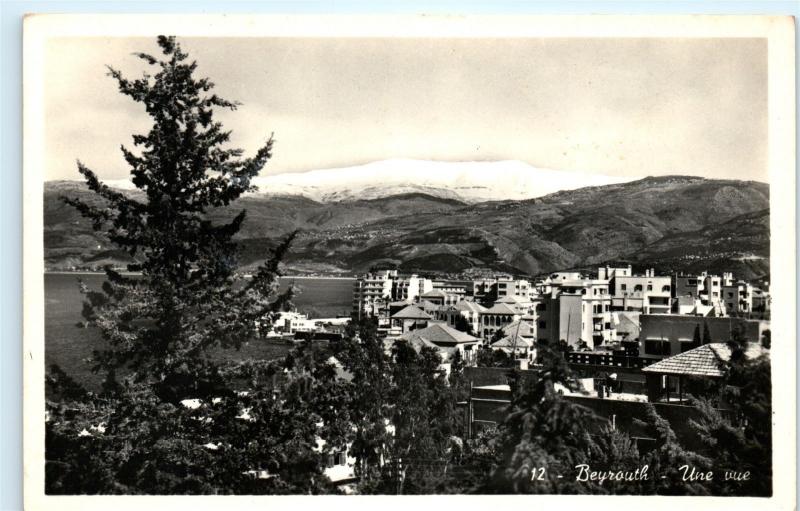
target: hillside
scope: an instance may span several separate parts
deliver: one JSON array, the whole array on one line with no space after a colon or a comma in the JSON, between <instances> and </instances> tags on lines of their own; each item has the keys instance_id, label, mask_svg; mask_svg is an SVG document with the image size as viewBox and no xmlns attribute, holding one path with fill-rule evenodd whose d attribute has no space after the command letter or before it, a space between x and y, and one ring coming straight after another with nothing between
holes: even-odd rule
<instances>
[{"instance_id":1,"label":"hillside","mask_svg":"<svg viewBox=\"0 0 800 511\"><path fill-rule=\"evenodd\" d=\"M769 187L764 183L705 179L685 176L669 176L560 192L530 200L485 202L474 204L414 192L381 198L323 203L299 196L248 196L239 203L249 212L241 233L243 267L257 264L279 237L294 229L303 229L287 261L288 268L300 272L347 273L363 271L377 264L394 265L405 271L460 273L480 267L523 274L538 274L558 269L596 265L606 261L622 259L671 271L703 269L707 266L735 265L743 277L752 278L769 272ZM91 262L91 258L114 258L115 253L88 229L88 225L55 199L64 192L79 193L73 187L48 183L45 194L45 239L47 264L50 268L67 267L76 261ZM213 213L217 221L231 214Z\"/></svg>"}]
</instances>

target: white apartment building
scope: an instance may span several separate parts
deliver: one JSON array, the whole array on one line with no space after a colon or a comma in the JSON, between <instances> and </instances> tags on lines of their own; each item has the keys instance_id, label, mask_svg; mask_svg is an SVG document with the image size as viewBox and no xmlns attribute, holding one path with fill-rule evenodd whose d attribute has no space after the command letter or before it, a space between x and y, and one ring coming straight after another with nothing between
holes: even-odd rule
<instances>
[{"instance_id":1,"label":"white apartment building","mask_svg":"<svg viewBox=\"0 0 800 511\"><path fill-rule=\"evenodd\" d=\"M380 312L391 299L392 295L393 283L397 276L397 270L386 270L368 273L357 279L354 284L353 295L353 310L354 316L358 319L370 316L378 316Z\"/></svg>"},{"instance_id":2,"label":"white apartment building","mask_svg":"<svg viewBox=\"0 0 800 511\"><path fill-rule=\"evenodd\" d=\"M561 280L552 283L550 293L535 304L534 309L536 314L537 338L553 344L563 340L575 348L583 341L589 348L595 348L616 339L616 329L612 319L611 304L612 299L609 289L609 281L605 279L581 279L579 280Z\"/></svg>"},{"instance_id":3,"label":"white apartment building","mask_svg":"<svg viewBox=\"0 0 800 511\"><path fill-rule=\"evenodd\" d=\"M753 312L753 305L754 289L752 285L743 281L739 281L728 285L723 285L721 291L722 299L728 315L734 314L748 314Z\"/></svg>"},{"instance_id":4,"label":"white apartment building","mask_svg":"<svg viewBox=\"0 0 800 511\"><path fill-rule=\"evenodd\" d=\"M672 302L672 279L668 276L655 276L654 269L647 269L644 276L640 275L621 274L616 272L612 273L611 282L612 302L611 307L613 311L634 311L646 314L670 314ZM599 268L598 275L608 275L607 269Z\"/></svg>"},{"instance_id":5,"label":"white apartment building","mask_svg":"<svg viewBox=\"0 0 800 511\"><path fill-rule=\"evenodd\" d=\"M391 296L393 301L413 301L421 295L434 289L433 282L429 279L419 277L415 274L408 277L400 277L393 279Z\"/></svg>"},{"instance_id":6,"label":"white apartment building","mask_svg":"<svg viewBox=\"0 0 800 511\"><path fill-rule=\"evenodd\" d=\"M496 286L496 298L499 299L508 296L519 296L525 298L529 298L532 288L530 281L519 279L514 279L510 277L501 277L497 279Z\"/></svg>"}]
</instances>

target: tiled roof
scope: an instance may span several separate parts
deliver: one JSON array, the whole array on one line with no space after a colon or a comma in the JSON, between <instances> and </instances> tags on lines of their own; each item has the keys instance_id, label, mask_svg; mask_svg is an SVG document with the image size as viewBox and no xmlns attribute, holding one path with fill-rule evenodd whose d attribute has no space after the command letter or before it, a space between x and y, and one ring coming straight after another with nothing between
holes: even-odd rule
<instances>
[{"instance_id":1,"label":"tiled roof","mask_svg":"<svg viewBox=\"0 0 800 511\"><path fill-rule=\"evenodd\" d=\"M434 312L440 310L441 306L432 302L423 299L419 301L416 305L418 307L429 313Z\"/></svg>"},{"instance_id":2,"label":"tiled roof","mask_svg":"<svg viewBox=\"0 0 800 511\"><path fill-rule=\"evenodd\" d=\"M411 336L407 338L403 336L397 340L408 342L409 345L418 351L423 347L427 347L439 350L440 348L435 344L431 341L423 337L415 336Z\"/></svg>"},{"instance_id":3,"label":"tiled roof","mask_svg":"<svg viewBox=\"0 0 800 511\"><path fill-rule=\"evenodd\" d=\"M507 304L498 303L489 309L482 313L489 314L504 314L511 315L520 314L517 310L510 308Z\"/></svg>"},{"instance_id":4,"label":"tiled roof","mask_svg":"<svg viewBox=\"0 0 800 511\"><path fill-rule=\"evenodd\" d=\"M494 347L506 347L510 348L514 346L514 334L505 337L497 341L490 346ZM519 336L516 340L516 347L520 348L523 347L530 347L534 345L533 341L529 339Z\"/></svg>"},{"instance_id":5,"label":"tiled roof","mask_svg":"<svg viewBox=\"0 0 800 511\"><path fill-rule=\"evenodd\" d=\"M709 343L677 355L662 360L642 369L642 371L647 373L681 375L719 377L723 375L723 363L731 359L731 351L727 343ZM754 358L761 354L763 350L760 345L751 343L747 348L744 355L750 358Z\"/></svg>"},{"instance_id":6,"label":"tiled roof","mask_svg":"<svg viewBox=\"0 0 800 511\"><path fill-rule=\"evenodd\" d=\"M517 334L521 337L532 337L536 334L534 326L530 322L526 321L519 321L519 320L511 323L502 328L504 334L509 335L513 335Z\"/></svg>"},{"instance_id":7,"label":"tiled roof","mask_svg":"<svg viewBox=\"0 0 800 511\"><path fill-rule=\"evenodd\" d=\"M417 338L423 339L437 345L451 345L477 342L479 339L441 323L436 323L426 328L410 331L398 338L410 342Z\"/></svg>"},{"instance_id":8,"label":"tiled roof","mask_svg":"<svg viewBox=\"0 0 800 511\"><path fill-rule=\"evenodd\" d=\"M408 305L408 306L399 311L393 315L392 314L392 319L425 319L429 320L432 319L430 315L416 306L414 305Z\"/></svg>"},{"instance_id":9,"label":"tiled roof","mask_svg":"<svg viewBox=\"0 0 800 511\"><path fill-rule=\"evenodd\" d=\"M459 311L472 312L482 312L486 310L484 307L477 303L469 301L463 300L456 303L453 307L454 308Z\"/></svg>"},{"instance_id":10,"label":"tiled roof","mask_svg":"<svg viewBox=\"0 0 800 511\"><path fill-rule=\"evenodd\" d=\"M447 293L441 290L437 289L433 289L433 290L426 292L419 296L424 297L447 297Z\"/></svg>"}]
</instances>

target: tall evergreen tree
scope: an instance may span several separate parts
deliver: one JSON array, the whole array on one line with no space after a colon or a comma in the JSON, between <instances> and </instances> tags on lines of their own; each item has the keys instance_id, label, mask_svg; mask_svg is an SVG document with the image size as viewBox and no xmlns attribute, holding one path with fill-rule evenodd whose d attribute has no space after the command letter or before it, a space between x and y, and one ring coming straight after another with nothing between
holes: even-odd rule
<instances>
[{"instance_id":1,"label":"tall evergreen tree","mask_svg":"<svg viewBox=\"0 0 800 511\"><path fill-rule=\"evenodd\" d=\"M733 343L731 347L733 352L730 362L726 366L726 372L718 395L713 399L700 399L695 402L702 415L693 424L703 441L706 452L717 475L710 489L716 495L772 496L772 391L770 358L768 353L763 353L756 357L745 357L746 345ZM724 477L726 472L748 473L748 477L739 479ZM721 403L725 410L719 408Z\"/></svg>"},{"instance_id":2,"label":"tall evergreen tree","mask_svg":"<svg viewBox=\"0 0 800 511\"><path fill-rule=\"evenodd\" d=\"M712 342L713 342L711 336L709 328L707 322L704 322L703 325L702 344L708 344Z\"/></svg>"},{"instance_id":3,"label":"tall evergreen tree","mask_svg":"<svg viewBox=\"0 0 800 511\"><path fill-rule=\"evenodd\" d=\"M134 196L110 189L87 166L77 163L87 185L101 201L64 200L92 221L94 229L135 258L127 269L140 275L130 276L108 269L101 293L83 287L86 299L84 314L87 325L99 330L105 344L92 355L93 369L106 375L101 394L87 392L56 367L47 378L52 400L48 406L46 486L49 493L312 493L328 491L317 440L326 440L325 451L341 446L348 421L342 387L324 353L302 350L282 362L225 363L213 349L238 347L259 333L256 325L263 324L290 299L290 294L276 295L279 262L291 243L290 235L248 281L236 272L236 245L233 238L246 216L241 210L228 223L216 224L208 219L210 209L231 207L242 194L255 188L250 183L270 158L273 143L270 137L252 158L243 158L241 150L227 147L230 135L214 117L215 108L235 109L237 105L210 92L214 85L207 78L194 78L196 67L174 38L161 36L157 41L162 55L137 54L153 71L131 80L112 67L108 69L122 93L143 106L153 123L149 133L132 135L135 150L121 149L131 169L132 182L141 193Z\"/></svg>"},{"instance_id":4,"label":"tall evergreen tree","mask_svg":"<svg viewBox=\"0 0 800 511\"><path fill-rule=\"evenodd\" d=\"M499 434L495 446L499 462L492 478L479 489L484 492L513 493L584 493L604 492L592 484L581 483L568 476L559 479L557 475L572 475L576 465L589 462L590 456L597 446L589 433L595 416L587 409L565 399L557 392L556 383L576 390L577 384L561 353L542 345L539 351L540 362L543 367L535 379L520 379L512 385L512 400L508 415L499 428Z\"/></svg>"}]
</instances>

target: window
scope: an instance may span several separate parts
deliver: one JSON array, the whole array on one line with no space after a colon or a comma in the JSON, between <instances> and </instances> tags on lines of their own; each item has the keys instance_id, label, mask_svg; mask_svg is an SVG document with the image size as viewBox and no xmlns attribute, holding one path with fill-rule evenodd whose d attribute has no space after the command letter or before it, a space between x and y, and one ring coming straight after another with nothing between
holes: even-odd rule
<instances>
[{"instance_id":1,"label":"window","mask_svg":"<svg viewBox=\"0 0 800 511\"><path fill-rule=\"evenodd\" d=\"M623 291L627 290L627 285L625 284L621 284L620 289Z\"/></svg>"},{"instance_id":2,"label":"window","mask_svg":"<svg viewBox=\"0 0 800 511\"><path fill-rule=\"evenodd\" d=\"M662 292L670 292L671 289L670 285L664 285L662 288Z\"/></svg>"},{"instance_id":3,"label":"window","mask_svg":"<svg viewBox=\"0 0 800 511\"><path fill-rule=\"evenodd\" d=\"M726 293L728 294L728 298L733 298L733 293L731 292Z\"/></svg>"},{"instance_id":4,"label":"window","mask_svg":"<svg viewBox=\"0 0 800 511\"><path fill-rule=\"evenodd\" d=\"M544 320L539 320L538 323L538 327L541 329L546 329L546 321Z\"/></svg>"},{"instance_id":5,"label":"window","mask_svg":"<svg viewBox=\"0 0 800 511\"><path fill-rule=\"evenodd\" d=\"M643 290L642 285L637 284L634 288L634 292L638 291L641 292Z\"/></svg>"},{"instance_id":6,"label":"window","mask_svg":"<svg viewBox=\"0 0 800 511\"><path fill-rule=\"evenodd\" d=\"M606 330L610 330L611 328L611 324L610 322L606 322L605 324L605 328Z\"/></svg>"},{"instance_id":7,"label":"window","mask_svg":"<svg viewBox=\"0 0 800 511\"><path fill-rule=\"evenodd\" d=\"M653 355L668 356L671 354L670 347L670 342L667 340L664 341L660 340L645 340L645 353L649 355Z\"/></svg>"},{"instance_id":8,"label":"window","mask_svg":"<svg viewBox=\"0 0 800 511\"><path fill-rule=\"evenodd\" d=\"M653 286L650 284L648 284L647 287L647 291L651 291L653 290Z\"/></svg>"}]
</instances>

